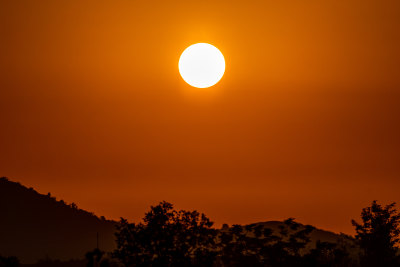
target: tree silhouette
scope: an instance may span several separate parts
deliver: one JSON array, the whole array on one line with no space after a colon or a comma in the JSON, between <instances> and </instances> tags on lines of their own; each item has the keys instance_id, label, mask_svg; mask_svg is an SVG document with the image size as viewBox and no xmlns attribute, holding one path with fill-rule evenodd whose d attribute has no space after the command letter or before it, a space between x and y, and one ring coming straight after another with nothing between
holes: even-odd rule
<instances>
[{"instance_id":1,"label":"tree silhouette","mask_svg":"<svg viewBox=\"0 0 400 267\"><path fill-rule=\"evenodd\" d=\"M315 248L306 247L310 244L310 234L315 228L309 225L301 225L290 218L279 224L275 230L270 229L261 224L224 226L219 230L211 228L213 224L204 214L200 214L196 211L177 211L173 209L173 205L165 201L156 206L152 206L149 212L144 215L143 222L138 224L130 223L122 217L117 229L117 247L112 256L125 266L148 266L152 267L165 266L215 266L228 267L251 266L277 266L281 267L304 266L310 267L325 266L329 267L340 266L357 266L350 258L346 248L338 244L325 242L318 242Z\"/></svg>"},{"instance_id":2,"label":"tree silhouette","mask_svg":"<svg viewBox=\"0 0 400 267\"><path fill-rule=\"evenodd\" d=\"M360 257L360 262L362 266L371 267L385 266L387 267L400 265L399 258L397 254L398 249L395 245L399 243L400 227L400 215L395 208L395 202L383 207L376 202L378 201L373 201L371 206L363 209L361 214L362 224L360 224L353 220L352 223L356 229L356 238L362 250Z\"/></svg>"},{"instance_id":3,"label":"tree silhouette","mask_svg":"<svg viewBox=\"0 0 400 267\"><path fill-rule=\"evenodd\" d=\"M119 225L116 235L117 239L117 248L112 255L118 259L126 266L210 266L214 259L215 252L210 249L213 246L215 238L215 230L210 227L214 224L203 214L200 214L196 211L175 211L172 204L165 201L156 206L152 206L150 211L146 213L142 223L137 224L131 223L122 218Z\"/></svg>"}]
</instances>

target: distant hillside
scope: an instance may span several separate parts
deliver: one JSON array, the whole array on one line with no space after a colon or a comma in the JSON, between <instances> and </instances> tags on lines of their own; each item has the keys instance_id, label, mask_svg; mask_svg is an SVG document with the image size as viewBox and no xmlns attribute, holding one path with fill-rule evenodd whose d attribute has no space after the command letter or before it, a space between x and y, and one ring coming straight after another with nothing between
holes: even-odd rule
<instances>
[{"instance_id":1,"label":"distant hillside","mask_svg":"<svg viewBox=\"0 0 400 267\"><path fill-rule=\"evenodd\" d=\"M318 240L322 242L327 242L336 243L345 246L350 253L355 254L359 253L355 247L355 241L353 237L343 234L339 234L328 231L315 228L310 234L310 242L307 247L307 249L315 248L316 243ZM279 227L283 226L285 223L278 221L270 221L266 222L262 222L251 224L252 225L261 225L265 228L269 228L275 232L279 232L280 231ZM304 225L300 224L299 230L304 228Z\"/></svg>"},{"instance_id":2,"label":"distant hillside","mask_svg":"<svg viewBox=\"0 0 400 267\"><path fill-rule=\"evenodd\" d=\"M61 200L57 201L53 196L40 194L31 188L27 188L18 183L12 182L4 178L0 178L0 254L4 256L17 256L22 263L32 263L40 259L47 257L60 260L79 259L83 258L86 252L96 247L96 235L99 234L99 245L100 249L107 251L113 250L115 245L114 239L115 226L115 222L99 218L93 214L77 208L75 204L67 204Z\"/></svg>"},{"instance_id":3,"label":"distant hillside","mask_svg":"<svg viewBox=\"0 0 400 267\"><path fill-rule=\"evenodd\" d=\"M73 259L83 259L85 254L96 247L97 233L99 233L99 246L101 250L112 251L115 247L115 239L114 235L116 222L97 217L92 213L77 208L75 204L67 204L61 200L57 200L49 194L47 195L40 194L33 189L11 181L5 178L0 178L0 255L7 256L16 256L23 264L35 263L40 259L48 258L66 261ZM353 248L354 240L351 236L316 229L310 234L311 242L307 249L314 248L317 240L342 244L349 250L354 255L358 252ZM283 223L278 221L259 222L251 225L261 225L265 228L269 228L276 232Z\"/></svg>"}]
</instances>

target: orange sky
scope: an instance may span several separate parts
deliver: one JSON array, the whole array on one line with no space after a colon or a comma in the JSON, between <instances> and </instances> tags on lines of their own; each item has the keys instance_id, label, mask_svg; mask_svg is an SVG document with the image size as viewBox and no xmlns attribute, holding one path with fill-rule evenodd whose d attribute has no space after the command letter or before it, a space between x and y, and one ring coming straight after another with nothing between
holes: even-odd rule
<instances>
[{"instance_id":1,"label":"orange sky","mask_svg":"<svg viewBox=\"0 0 400 267\"><path fill-rule=\"evenodd\" d=\"M338 232L354 233L349 219L359 217L360 211L374 199L386 203L400 200L400 30L400 1L167 1L41 1L1 1L0 6L0 171L0 175L33 187L43 194L49 192L66 201L77 203L79 207L113 219L123 216L137 221L151 205L163 200L171 201L178 208L201 210L217 223L246 223L295 217L298 221ZM219 84L207 89L197 89L184 84L177 67L180 54L187 46L199 42L211 43L221 50L226 60L226 72Z\"/></svg>"}]
</instances>

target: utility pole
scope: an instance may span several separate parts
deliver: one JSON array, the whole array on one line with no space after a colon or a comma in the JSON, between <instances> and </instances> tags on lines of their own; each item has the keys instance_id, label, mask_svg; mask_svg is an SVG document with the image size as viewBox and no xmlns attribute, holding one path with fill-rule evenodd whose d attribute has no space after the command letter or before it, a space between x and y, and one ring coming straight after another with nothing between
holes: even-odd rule
<instances>
[{"instance_id":1,"label":"utility pole","mask_svg":"<svg viewBox=\"0 0 400 267\"><path fill-rule=\"evenodd\" d=\"M96 248L99 249L99 232L97 232L96 237Z\"/></svg>"}]
</instances>

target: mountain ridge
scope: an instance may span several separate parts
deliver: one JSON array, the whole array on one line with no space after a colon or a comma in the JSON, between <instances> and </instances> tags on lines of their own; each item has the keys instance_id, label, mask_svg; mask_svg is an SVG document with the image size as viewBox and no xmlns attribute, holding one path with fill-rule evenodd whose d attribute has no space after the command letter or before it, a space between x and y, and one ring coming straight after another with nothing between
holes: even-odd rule
<instances>
[{"instance_id":1,"label":"mountain ridge","mask_svg":"<svg viewBox=\"0 0 400 267\"><path fill-rule=\"evenodd\" d=\"M95 248L98 242L101 249L107 251L113 250L115 246L114 238L115 226L116 222L107 220L103 217L98 217L94 214L78 208L74 203L68 204L61 200L57 200L49 194L45 195L39 193L32 188L28 188L17 182L11 181L4 177L0 178L0 213L2 218L0 221L0 254L7 256L17 256L22 263L32 263L42 258L50 258L64 260L83 258L86 252Z\"/></svg>"},{"instance_id":2,"label":"mountain ridge","mask_svg":"<svg viewBox=\"0 0 400 267\"><path fill-rule=\"evenodd\" d=\"M109 252L116 248L115 240L116 221L106 220L103 216L99 217L92 213L78 208L75 203L67 204L62 200L58 200L50 194L41 194L32 188L28 188L17 182L11 181L1 176L0 181L0 255L7 256L16 256L23 264L30 264L46 258L67 261L73 259L83 259L87 252L96 248L98 243L101 250ZM317 240L336 243L345 242L349 247L355 239L349 236L315 228L310 235L309 249L315 246ZM279 221L268 221L249 224L250 225L259 225L277 232L284 223ZM299 227L306 227L302 223Z\"/></svg>"}]
</instances>

